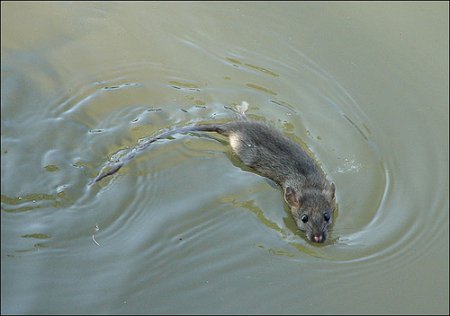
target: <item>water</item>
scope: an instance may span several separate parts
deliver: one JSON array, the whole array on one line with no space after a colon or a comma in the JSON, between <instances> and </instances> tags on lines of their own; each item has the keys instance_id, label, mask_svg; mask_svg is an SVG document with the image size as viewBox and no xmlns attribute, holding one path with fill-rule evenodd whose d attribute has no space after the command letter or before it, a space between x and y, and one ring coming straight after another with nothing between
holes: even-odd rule
<instances>
[{"instance_id":1,"label":"water","mask_svg":"<svg viewBox=\"0 0 450 316\"><path fill-rule=\"evenodd\" d=\"M131 3L2 3L1 243L2 313L448 313L448 3ZM246 100L250 105L248 116L272 125L294 140L308 147L337 189L338 212L328 241L323 245L311 244L297 231L277 185L249 171L234 158L223 138L213 135L179 135L158 142L116 174L91 187L87 185L110 159L164 129L196 123L223 122L234 119L234 113L226 108Z\"/></svg>"}]
</instances>

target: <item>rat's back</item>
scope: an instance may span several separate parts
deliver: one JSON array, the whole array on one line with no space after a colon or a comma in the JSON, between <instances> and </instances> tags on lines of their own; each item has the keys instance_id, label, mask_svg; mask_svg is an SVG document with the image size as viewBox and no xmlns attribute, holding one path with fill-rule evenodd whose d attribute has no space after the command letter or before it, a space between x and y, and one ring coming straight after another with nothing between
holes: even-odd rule
<instances>
[{"instance_id":1,"label":"rat's back","mask_svg":"<svg viewBox=\"0 0 450 316\"><path fill-rule=\"evenodd\" d=\"M225 124L226 135L229 137L230 144L233 149L242 162L248 166L253 168L262 174L281 184L292 178L305 178L319 173L312 158L297 144L285 137L278 131L265 124L253 121L238 121Z\"/></svg>"}]
</instances>

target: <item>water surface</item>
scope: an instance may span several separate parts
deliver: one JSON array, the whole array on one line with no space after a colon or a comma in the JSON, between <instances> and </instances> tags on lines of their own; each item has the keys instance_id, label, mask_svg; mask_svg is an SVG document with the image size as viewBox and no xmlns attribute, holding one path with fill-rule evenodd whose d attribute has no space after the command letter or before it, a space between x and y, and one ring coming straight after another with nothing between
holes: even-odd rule
<instances>
[{"instance_id":1,"label":"water surface","mask_svg":"<svg viewBox=\"0 0 450 316\"><path fill-rule=\"evenodd\" d=\"M309 313L448 313L448 3L166 3L2 3L1 162L1 259L2 313L153 313ZM307 147L336 187L338 210L329 240L323 245L310 244L296 228L276 184L251 172L235 158L222 137L197 133L161 140L114 175L92 186L87 185L108 161L163 129L197 123L226 122L236 117L229 109L245 100L250 104L248 116L276 127L293 140Z\"/></svg>"}]
</instances>

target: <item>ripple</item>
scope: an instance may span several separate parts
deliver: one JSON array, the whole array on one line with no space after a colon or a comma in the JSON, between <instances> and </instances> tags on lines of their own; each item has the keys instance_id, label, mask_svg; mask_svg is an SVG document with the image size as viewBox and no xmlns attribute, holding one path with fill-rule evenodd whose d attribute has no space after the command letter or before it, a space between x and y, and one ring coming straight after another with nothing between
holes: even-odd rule
<instances>
[{"instance_id":1,"label":"ripple","mask_svg":"<svg viewBox=\"0 0 450 316\"><path fill-rule=\"evenodd\" d=\"M292 61L288 67L274 60L247 51L241 54L239 60L230 60L235 68L254 59L258 59L258 63L280 75L276 78L286 86L301 82L295 96L276 95L281 99L269 99L289 115L290 126L295 126L289 131L299 144L303 140L336 184L339 210L331 235L331 240L323 246L312 245L295 234L289 233L289 228L281 227L264 217L264 210L248 206L264 225L278 232L292 248L278 248L266 247L272 254L289 257L293 260L309 261L302 256L295 255L297 251L316 257L336 262L348 267L357 262L370 263L375 271L377 265L382 264L391 269L397 269L408 261L420 257L427 247L421 247L419 251L415 250L416 244L424 240L431 242L439 236L444 226L439 224L445 217L445 212L441 212L431 225L434 234L427 236L429 232L416 222L415 214L406 210L407 204L397 201L396 195L403 195L407 182L401 184L392 180L398 178L407 179L399 175L391 154L390 145L383 132L377 129L363 112L358 104L340 84L316 64L299 52L299 62ZM441 208L449 207L439 197L443 190L434 190L433 203L429 207L435 212ZM349 268L348 273L353 274L357 273ZM300 74L292 69L302 69ZM436 179L443 178L436 174Z\"/></svg>"},{"instance_id":2,"label":"ripple","mask_svg":"<svg viewBox=\"0 0 450 316\"><path fill-rule=\"evenodd\" d=\"M340 84L316 64L298 51L298 59L282 63L262 55L243 50L238 53L208 51L209 57L239 74L240 80L234 80L232 76L220 76L228 82L224 87L194 78L158 64L144 63L117 66L99 75L102 79L77 88L58 102L59 106L55 107L55 114L71 120L79 119L88 127L88 143L94 148L85 159L91 162L89 168L95 167L134 147L142 139L167 128L212 120L230 120L234 116L225 109L224 105L240 103L239 97L228 103L211 101L217 99L231 100L229 91L251 99L249 117L264 120L281 129L297 142L306 144L332 181L336 182L339 211L328 243L320 247L310 244L295 232L295 226L283 227L264 217L264 210L248 204L238 204L225 200L221 203L231 203L232 207L247 208L257 216L263 225L278 232L287 243L287 249L266 247L272 254L284 256L299 260L298 251L314 257L343 263L373 260L398 261L409 242L399 224L411 222L411 218L406 215L386 226L385 211L389 199L394 194L389 159L381 155L386 151L379 146L378 131L372 125L357 103ZM116 213L107 222L106 228L99 231L97 240L111 240L131 228L133 223L143 218L143 213L134 211L163 201L142 199L146 195L154 195L156 188L149 183L159 183L158 173L173 168L195 158L221 157L227 149L214 138L202 137L202 142L198 142L189 137L175 136L179 141L169 145L167 140L154 145L149 156L138 158L118 173L122 175L130 173L138 174L138 182L133 184L134 194L122 207L123 214ZM157 91L159 96L166 92L172 98L175 94L180 102L172 103L168 98L158 97L146 99L152 91ZM108 180L96 195L98 199L119 182ZM276 92L279 85L291 91L290 95ZM148 73L157 73L158 77L153 81L148 79ZM108 102L117 98L121 101L112 106Z\"/></svg>"},{"instance_id":3,"label":"ripple","mask_svg":"<svg viewBox=\"0 0 450 316\"><path fill-rule=\"evenodd\" d=\"M263 78L255 76L252 84L244 83L247 87L268 94L270 102L278 106L289 117L278 122L271 119L270 112L276 117L281 115L270 110L265 116L282 130L287 126L284 122L288 121L293 128L288 133L299 143L305 143L333 181L337 184L337 193L339 210L329 243L322 247L310 244L295 234L264 217L264 210L254 211L264 225L276 230L297 251L305 252L317 257L339 262L351 262L355 260L366 260L373 257L383 257L387 254L379 249L394 247L398 248L402 245L388 245L394 241L402 240L397 229L386 231L386 227L377 226L372 223L378 220L390 187L390 177L379 148L378 141L373 134L371 124L357 103L345 89L325 71L299 51L296 60L280 62L257 53L242 50L239 54L228 54L225 58L233 68L246 72L251 69L243 66L253 64L277 74L268 85L256 83ZM292 87L293 95L282 95L273 92L279 85ZM291 250L269 248L271 252L290 256L299 259ZM370 237L378 230L383 234L379 239ZM356 199L353 192L361 192L361 199ZM254 103L250 102L250 109L255 112ZM259 106L267 102L259 102ZM276 94L277 98L271 98ZM391 255L397 255L391 251Z\"/></svg>"},{"instance_id":4,"label":"ripple","mask_svg":"<svg viewBox=\"0 0 450 316\"><path fill-rule=\"evenodd\" d=\"M42 208L50 207L55 208L60 208L71 204L71 199L66 192L62 191L55 194L35 193L23 196L15 197L10 197L6 195L1 194L2 211L9 212L9 213L24 212Z\"/></svg>"},{"instance_id":5,"label":"ripple","mask_svg":"<svg viewBox=\"0 0 450 316\"><path fill-rule=\"evenodd\" d=\"M314 81L327 79L318 86L317 82L305 83L308 88L314 84L321 89L319 94L314 94L301 88L297 96L301 99L308 99L308 103L300 102L306 106L298 108L294 106L297 102L282 96L286 101L279 99L270 99L271 103L281 106L290 115L294 128L291 133L294 138L301 141L296 135L299 131L307 138L306 143L321 162L323 157L332 157L327 151L335 152L341 159L342 163L332 162L334 173L329 173L339 186L340 178L353 174L357 177L368 169L378 169L371 178L374 182L362 184L369 187L365 190L371 192L379 192L372 203L372 209L369 213L372 217L376 214L387 184L383 184L384 173L378 162L377 151L371 149L377 147L370 135L369 123L361 120L364 115L359 114L356 106L352 108L352 100L347 93L342 92L342 88L326 75L323 70L319 70L310 65L309 71L314 74L320 74L319 78L314 77ZM116 136L122 139L112 148L107 149L111 159L136 145L136 139L154 134L159 130L167 128L167 124L175 124L186 125L193 122L193 113L186 112L188 119L183 121L167 111L167 104L157 104L153 106L161 110L157 116L152 115L151 122L145 114L145 106L122 107L119 111L111 111L109 116L97 117L96 126L104 126L108 128L93 129L97 131L101 130L103 134L114 132ZM261 65L261 56L257 56L260 61L258 66L253 67L247 66L259 63L251 62L252 58L248 56L248 61L240 61L239 65L247 65L244 70L255 69L264 75L269 73L261 69L269 69L278 75L272 77L287 85L297 80L288 76L289 69L283 69L283 65L275 64ZM182 162L199 154L196 147L188 148L197 142L191 142L188 137L182 137L182 146L176 146L178 153L172 157L179 157L174 160L166 162L161 168L170 168ZM351 248L354 233L348 234L338 225L342 217L350 217L346 220L351 223L351 217L356 215L356 211L350 211L346 203L342 201L340 215L336 220L337 224L334 231L339 235L338 242L344 242L347 248ZM179 90L185 89L186 93L200 93L206 85L190 80L181 74L176 77L186 79L167 80L168 86L175 87ZM266 88L258 84L250 84L243 82L243 88L253 89L273 96L272 87ZM102 80L108 82L107 86L116 89L140 88L143 84L116 84L111 80ZM331 136L332 131L328 128L316 129L323 124L316 124L315 120L323 121L325 119L341 133ZM152 149L154 155L167 155L167 151L176 148L171 146L166 149L162 146ZM358 226L353 226L351 230L360 231L372 221L371 217L366 215L366 222L359 222ZM92 96L86 96L84 91L78 99L82 104L89 100L93 101ZM117 75L122 81L132 70L125 68L124 72ZM204 103L206 113L211 112L211 104ZM143 161L134 161L132 168L137 168ZM341 146L343 140L352 139L347 146ZM75 104L69 112L81 108L80 104ZM378 186L382 184L377 190L368 188L373 185ZM217 146L212 145L216 149L209 152L213 154L221 145ZM151 123L151 128L139 123ZM130 205L136 206L137 201L131 201ZM351 129L344 127L350 122ZM130 129L132 123L139 124ZM298 110L304 113L298 117ZM251 105L251 110L255 111L255 107ZM359 202L361 209L364 202ZM345 193L341 191L338 196ZM230 56L225 58L230 61ZM352 257L358 256L353 253ZM355 153L348 156L351 152Z\"/></svg>"}]
</instances>

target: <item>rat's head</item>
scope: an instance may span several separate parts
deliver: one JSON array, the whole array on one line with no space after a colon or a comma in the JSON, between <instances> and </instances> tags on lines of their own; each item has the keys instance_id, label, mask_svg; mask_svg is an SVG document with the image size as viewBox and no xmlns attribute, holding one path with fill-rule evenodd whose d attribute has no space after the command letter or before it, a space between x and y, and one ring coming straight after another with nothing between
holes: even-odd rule
<instances>
[{"instance_id":1,"label":"rat's head","mask_svg":"<svg viewBox=\"0 0 450 316\"><path fill-rule=\"evenodd\" d=\"M291 209L291 212L298 228L306 233L307 238L311 241L321 243L326 240L329 226L331 225L334 210L335 186L333 183L323 190L308 190L305 192L300 193L291 187L286 187L284 194L285 199Z\"/></svg>"}]
</instances>

